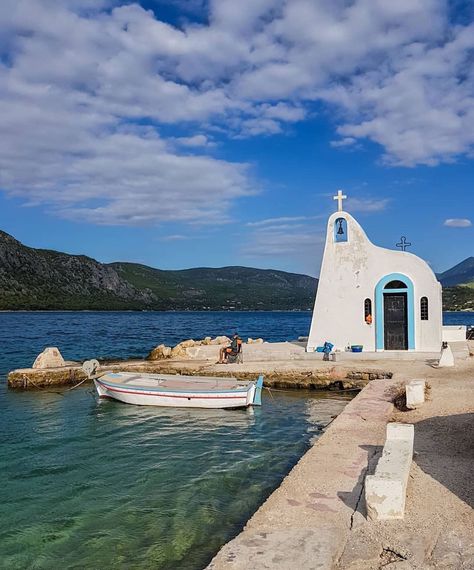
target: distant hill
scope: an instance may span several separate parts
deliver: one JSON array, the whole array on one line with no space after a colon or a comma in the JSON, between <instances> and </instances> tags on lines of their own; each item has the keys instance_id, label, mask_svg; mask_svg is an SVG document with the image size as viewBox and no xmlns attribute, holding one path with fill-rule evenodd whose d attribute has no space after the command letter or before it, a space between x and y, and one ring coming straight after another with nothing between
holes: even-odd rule
<instances>
[{"instance_id":1,"label":"distant hill","mask_svg":"<svg viewBox=\"0 0 474 570\"><path fill-rule=\"evenodd\" d=\"M0 309L116 309L141 308L152 302L152 297L149 291L140 291L124 280L120 278L114 269L85 256L70 255L50 250L36 249L26 247L7 233L0 231Z\"/></svg>"},{"instance_id":2,"label":"distant hill","mask_svg":"<svg viewBox=\"0 0 474 570\"><path fill-rule=\"evenodd\" d=\"M236 266L217 268L197 268L175 271L154 269L148 266L131 263L116 262L109 265L126 281L138 289L150 291L155 297L154 307L161 309L209 309L264 310L310 309L313 305L318 280L309 276L274 270L267 270Z\"/></svg>"},{"instance_id":3,"label":"distant hill","mask_svg":"<svg viewBox=\"0 0 474 570\"><path fill-rule=\"evenodd\" d=\"M472 283L474 282L474 257L471 256L453 267L437 276L443 287L454 286Z\"/></svg>"},{"instance_id":4,"label":"distant hill","mask_svg":"<svg viewBox=\"0 0 474 570\"><path fill-rule=\"evenodd\" d=\"M175 271L159 270L143 265L119 262L110 264L102 264L89 257L27 247L5 232L0 231L0 310L32 309L105 310L215 310L223 309L239 310L302 310L312 308L318 280L308 276L273 270L264 270L244 267L200 268Z\"/></svg>"},{"instance_id":5,"label":"distant hill","mask_svg":"<svg viewBox=\"0 0 474 570\"><path fill-rule=\"evenodd\" d=\"M471 256L443 273L436 275L443 286L443 306L445 310L463 310L474 311L474 257Z\"/></svg>"}]
</instances>

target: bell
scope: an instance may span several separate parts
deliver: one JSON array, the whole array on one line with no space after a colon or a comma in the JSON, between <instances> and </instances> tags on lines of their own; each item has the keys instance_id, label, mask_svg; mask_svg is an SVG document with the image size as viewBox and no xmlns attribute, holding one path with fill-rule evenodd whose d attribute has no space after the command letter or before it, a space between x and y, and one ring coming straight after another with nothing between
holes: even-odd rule
<instances>
[{"instance_id":1,"label":"bell","mask_svg":"<svg viewBox=\"0 0 474 570\"><path fill-rule=\"evenodd\" d=\"M337 231L337 235L342 235L344 234L343 225L343 220L339 220L339 227Z\"/></svg>"}]
</instances>

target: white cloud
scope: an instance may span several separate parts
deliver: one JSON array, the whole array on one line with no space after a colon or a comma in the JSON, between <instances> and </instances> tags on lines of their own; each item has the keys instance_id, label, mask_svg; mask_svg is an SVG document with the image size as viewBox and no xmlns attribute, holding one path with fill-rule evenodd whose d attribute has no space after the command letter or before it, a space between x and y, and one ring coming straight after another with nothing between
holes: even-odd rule
<instances>
[{"instance_id":1,"label":"white cloud","mask_svg":"<svg viewBox=\"0 0 474 570\"><path fill-rule=\"evenodd\" d=\"M317 246L324 243L323 237L314 230L304 226L286 226L284 225L278 228L274 227L261 229L251 235L249 241L243 248L244 255L255 258L258 257L273 257L278 256L289 257L293 256L314 258L314 253Z\"/></svg>"},{"instance_id":2,"label":"white cloud","mask_svg":"<svg viewBox=\"0 0 474 570\"><path fill-rule=\"evenodd\" d=\"M403 165L435 164L472 153L474 142L474 70L472 63L474 24L450 26L443 0L355 0L351 2L320 0L214 0L209 3L208 24L182 22L179 27L162 22L139 5L115 0L4 0L0 5L0 83L1 125L0 184L6 192L49 207L60 216L85 217L95 223L141 224L170 220L211 222L225 218L233 200L257 191L247 165L228 162L204 154L212 142L204 131L214 128L234 136L258 136L278 133L312 113L315 101L330 104L340 140L332 146L351 146L361 139L373 140L384 148L386 162ZM179 125L181 135L166 139L162 125ZM193 10L207 5L195 0Z\"/></svg>"},{"instance_id":3,"label":"white cloud","mask_svg":"<svg viewBox=\"0 0 474 570\"><path fill-rule=\"evenodd\" d=\"M290 270L306 272L313 275L318 272L323 250L325 233L323 226L316 224L312 221L321 218L321 216L284 216L286 217L273 218L247 223L252 229L242 243L241 254L252 263L261 264L263 259L270 264L280 263L284 258Z\"/></svg>"},{"instance_id":4,"label":"white cloud","mask_svg":"<svg viewBox=\"0 0 474 570\"><path fill-rule=\"evenodd\" d=\"M321 216L287 216L281 217L270 218L252 222L249 222L245 225L252 227L273 226L280 226L284 224L299 222L317 219L321 218Z\"/></svg>"},{"instance_id":5,"label":"white cloud","mask_svg":"<svg viewBox=\"0 0 474 570\"><path fill-rule=\"evenodd\" d=\"M351 198L353 197L347 199L346 203L344 205L344 209L350 212L378 212L383 210L387 207L390 202L390 199L362 198Z\"/></svg>"},{"instance_id":6,"label":"white cloud","mask_svg":"<svg viewBox=\"0 0 474 570\"><path fill-rule=\"evenodd\" d=\"M161 238L162 241L179 241L189 239L187 236L179 234L171 234L173 235L168 235Z\"/></svg>"},{"instance_id":7,"label":"white cloud","mask_svg":"<svg viewBox=\"0 0 474 570\"><path fill-rule=\"evenodd\" d=\"M331 141L330 145L336 148L341 147L345 147L355 145L353 144L357 142L357 139L353 137L345 137L339 140Z\"/></svg>"},{"instance_id":8,"label":"white cloud","mask_svg":"<svg viewBox=\"0 0 474 570\"><path fill-rule=\"evenodd\" d=\"M445 220L443 225L449 227L464 228L473 226L471 220L464 218L456 218L454 219L447 219Z\"/></svg>"},{"instance_id":9,"label":"white cloud","mask_svg":"<svg viewBox=\"0 0 474 570\"><path fill-rule=\"evenodd\" d=\"M212 141L206 136L202 134L198 134L193 136L185 137L179 137L174 140L180 145L188 147L209 147L216 146L214 142Z\"/></svg>"}]
</instances>

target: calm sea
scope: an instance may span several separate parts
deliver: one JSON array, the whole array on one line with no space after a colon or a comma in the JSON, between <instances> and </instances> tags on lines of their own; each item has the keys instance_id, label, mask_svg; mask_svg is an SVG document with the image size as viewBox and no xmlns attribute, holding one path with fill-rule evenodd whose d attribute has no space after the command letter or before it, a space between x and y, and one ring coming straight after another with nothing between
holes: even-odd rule
<instances>
[{"instance_id":1,"label":"calm sea","mask_svg":"<svg viewBox=\"0 0 474 570\"><path fill-rule=\"evenodd\" d=\"M148 313L40 312L36 313L0 313L0 471L3 480L0 489L0 568L17 569L202 569L221 545L237 533L251 514L276 487L334 415L340 412L350 397L337 394L296 391L265 393L262 409L230 411L180 410L126 406L112 401L98 401L89 386L38 392L7 391L4 378L9 369L28 366L45 346L58 346L66 359L143 356L157 343L174 344L183 339L238 332L244 337L260 337L272 341L289 340L308 333L310 314L297 312L227 313ZM446 323L474 324L474 314L445 314Z\"/></svg>"}]
</instances>

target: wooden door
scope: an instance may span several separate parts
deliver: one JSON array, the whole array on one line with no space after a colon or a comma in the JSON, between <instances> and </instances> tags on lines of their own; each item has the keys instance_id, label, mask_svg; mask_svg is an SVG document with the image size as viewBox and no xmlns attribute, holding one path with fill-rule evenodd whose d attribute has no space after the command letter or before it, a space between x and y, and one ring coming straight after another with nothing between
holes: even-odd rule
<instances>
[{"instance_id":1,"label":"wooden door","mask_svg":"<svg viewBox=\"0 0 474 570\"><path fill-rule=\"evenodd\" d=\"M385 350L407 350L408 346L407 307L407 297L406 293L388 293L384 295L384 346Z\"/></svg>"}]
</instances>

